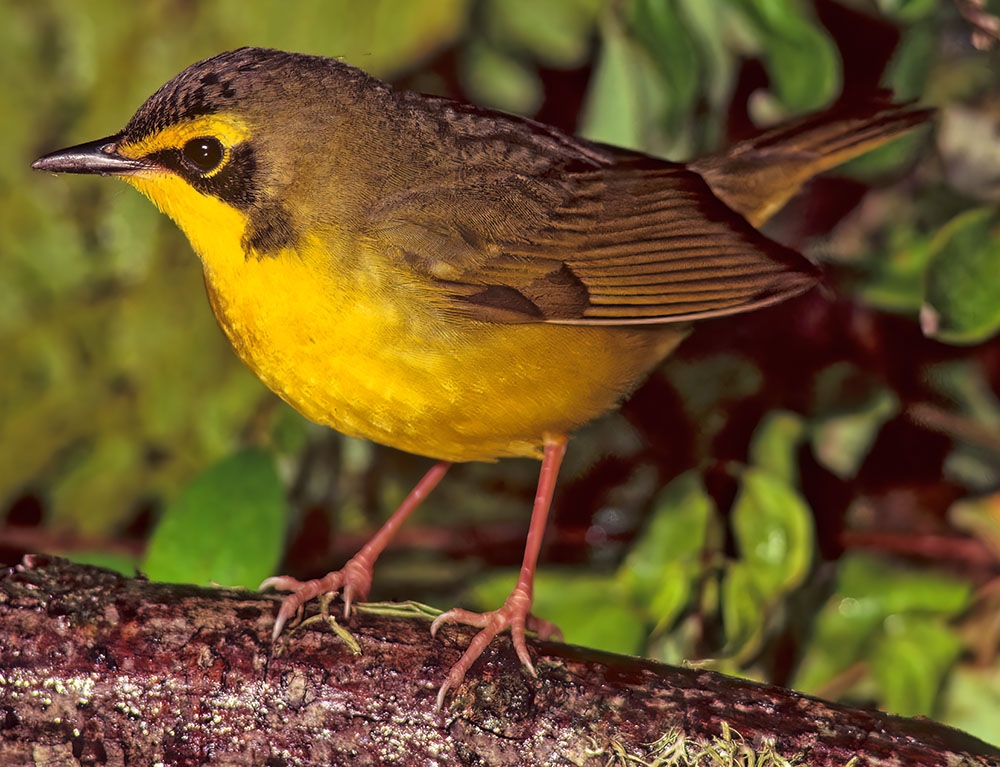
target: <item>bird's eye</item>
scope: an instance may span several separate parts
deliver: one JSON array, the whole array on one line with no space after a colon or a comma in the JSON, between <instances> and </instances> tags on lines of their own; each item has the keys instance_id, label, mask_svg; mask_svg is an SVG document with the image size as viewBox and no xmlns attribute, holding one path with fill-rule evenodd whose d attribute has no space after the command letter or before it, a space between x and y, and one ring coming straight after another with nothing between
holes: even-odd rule
<instances>
[{"instance_id":1,"label":"bird's eye","mask_svg":"<svg viewBox=\"0 0 1000 767\"><path fill-rule=\"evenodd\" d=\"M186 142L182 149L183 158L192 169L202 174L208 173L218 167L225 155L225 151L220 141L212 137L199 137Z\"/></svg>"}]
</instances>

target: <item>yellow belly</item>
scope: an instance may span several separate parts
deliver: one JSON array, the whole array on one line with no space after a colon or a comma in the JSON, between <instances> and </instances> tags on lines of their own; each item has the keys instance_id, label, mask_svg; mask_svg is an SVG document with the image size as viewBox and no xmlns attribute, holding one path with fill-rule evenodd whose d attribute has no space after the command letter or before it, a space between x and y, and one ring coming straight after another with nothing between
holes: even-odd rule
<instances>
[{"instance_id":1,"label":"yellow belly","mask_svg":"<svg viewBox=\"0 0 1000 767\"><path fill-rule=\"evenodd\" d=\"M308 418L347 434L419 454L452 461L489 460L510 456L540 456L546 436L563 435L615 406L686 335L683 326L610 327L485 323L457 316L434 287L393 262L391 255L377 252L356 233L336 229L334 216L297 240L296 249L264 254L244 251L243 235L248 219L218 199L200 194L174 174L152 172L125 177L181 226L203 263L208 291L217 318L242 360L273 390Z\"/></svg>"},{"instance_id":2,"label":"yellow belly","mask_svg":"<svg viewBox=\"0 0 1000 767\"><path fill-rule=\"evenodd\" d=\"M565 434L616 405L684 336L684 330L676 327L609 328L537 324L482 323L459 318L435 304L433 293L419 286L392 286L363 274L339 275L326 259L287 253L271 258L243 259L236 270L219 276L205 270L214 312L241 358L273 390L309 419L347 434L434 458L456 461L489 460L509 456L540 456L545 436Z\"/></svg>"}]
</instances>

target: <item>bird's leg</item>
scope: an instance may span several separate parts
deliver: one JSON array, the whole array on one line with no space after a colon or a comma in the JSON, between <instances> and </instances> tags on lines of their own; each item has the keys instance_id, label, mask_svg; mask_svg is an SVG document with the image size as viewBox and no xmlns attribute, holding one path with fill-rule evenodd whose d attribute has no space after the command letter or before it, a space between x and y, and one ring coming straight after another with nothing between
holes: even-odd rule
<instances>
[{"instance_id":1,"label":"bird's leg","mask_svg":"<svg viewBox=\"0 0 1000 767\"><path fill-rule=\"evenodd\" d=\"M303 582L289 576L272 577L265 580L259 587L291 592L282 602L273 630L273 639L277 639L285 623L306 603L320 594L342 592L345 617L349 617L353 601L366 599L371 585L374 564L393 536L409 516L441 480L450 466L449 462L441 461L430 469L391 516L368 542L340 570L331 572L322 578Z\"/></svg>"},{"instance_id":2,"label":"bird's leg","mask_svg":"<svg viewBox=\"0 0 1000 767\"><path fill-rule=\"evenodd\" d=\"M452 609L437 617L430 628L433 636L443 624L458 623L482 629L472 640L461 659L452 667L437 697L437 709L441 708L448 692L461 684L467 672L496 636L509 628L517 655L524 667L534 676L536 673L526 646L525 630L535 631L543 640L559 635L559 629L552 624L538 619L530 614L533 596L533 577L545 530L560 465L566 451L567 437L547 438L525 548L521 571L514 589L499 609L483 613L477 613L460 609Z\"/></svg>"}]
</instances>

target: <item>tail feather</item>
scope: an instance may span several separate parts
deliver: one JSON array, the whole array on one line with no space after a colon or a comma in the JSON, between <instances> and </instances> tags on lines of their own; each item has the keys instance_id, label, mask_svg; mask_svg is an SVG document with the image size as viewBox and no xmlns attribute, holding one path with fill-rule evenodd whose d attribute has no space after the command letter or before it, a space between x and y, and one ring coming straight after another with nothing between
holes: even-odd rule
<instances>
[{"instance_id":1,"label":"tail feather","mask_svg":"<svg viewBox=\"0 0 1000 767\"><path fill-rule=\"evenodd\" d=\"M810 178L867 152L907 132L930 119L935 110L908 103L894 103L882 94L867 101L836 105L829 110L781 125L758 136L735 144L724 151L696 160L691 167L702 175L718 197L756 226L762 225L787 203Z\"/></svg>"}]
</instances>

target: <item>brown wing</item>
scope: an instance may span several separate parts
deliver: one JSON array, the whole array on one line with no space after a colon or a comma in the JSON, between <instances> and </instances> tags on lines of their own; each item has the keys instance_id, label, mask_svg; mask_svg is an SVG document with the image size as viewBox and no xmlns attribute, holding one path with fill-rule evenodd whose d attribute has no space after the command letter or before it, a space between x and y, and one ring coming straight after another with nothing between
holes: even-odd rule
<instances>
[{"instance_id":1,"label":"brown wing","mask_svg":"<svg viewBox=\"0 0 1000 767\"><path fill-rule=\"evenodd\" d=\"M701 176L680 166L637 156L633 162L527 178L502 171L462 183L413 190L381 207L374 230L409 266L445 292L454 308L476 319L498 322L547 322L573 324L636 324L678 322L747 311L779 302L810 288L818 280L818 269L800 254L766 238L715 197Z\"/></svg>"}]
</instances>

